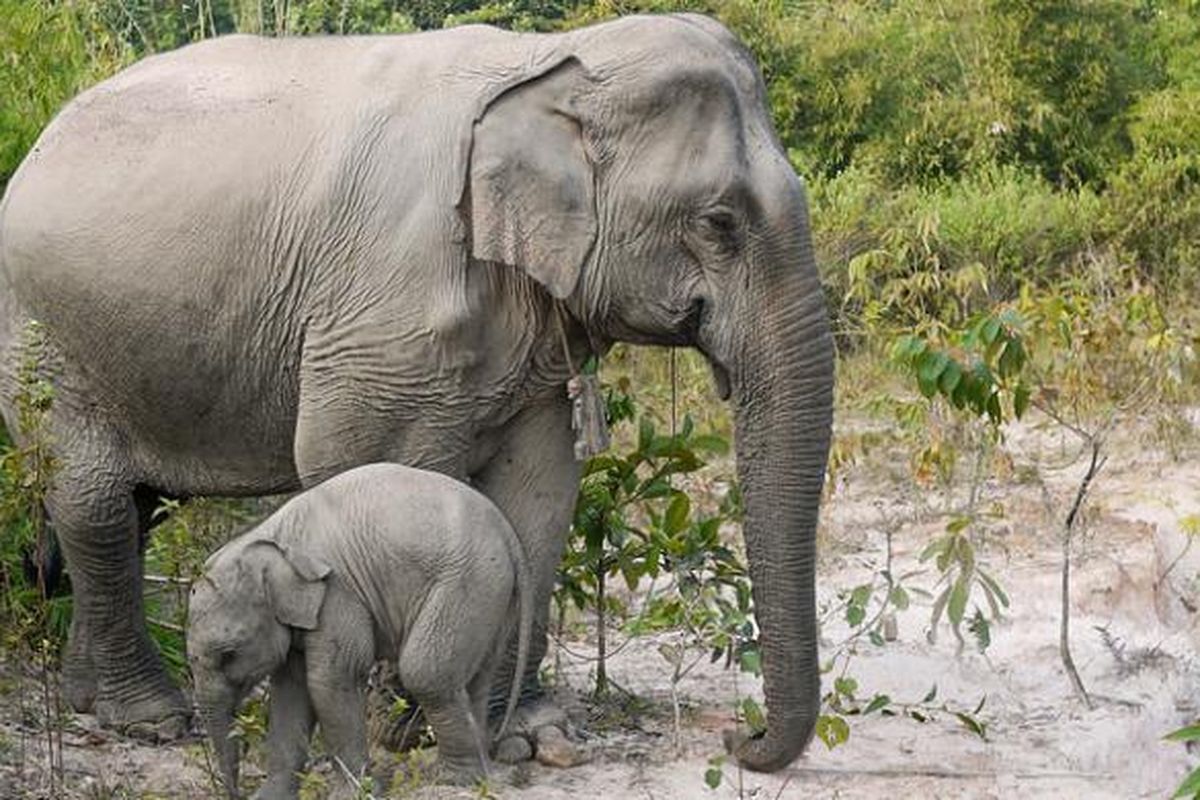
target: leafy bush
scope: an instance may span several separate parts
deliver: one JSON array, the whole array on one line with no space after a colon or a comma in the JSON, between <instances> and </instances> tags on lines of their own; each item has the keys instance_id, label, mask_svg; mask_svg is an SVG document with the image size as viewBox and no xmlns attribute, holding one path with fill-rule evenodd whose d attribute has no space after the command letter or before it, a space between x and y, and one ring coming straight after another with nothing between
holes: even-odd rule
<instances>
[{"instance_id":1,"label":"leafy bush","mask_svg":"<svg viewBox=\"0 0 1200 800\"><path fill-rule=\"evenodd\" d=\"M613 596L610 580L620 575L629 591L636 591L645 579L656 580L663 574L670 576L669 586L648 598L641 614L626 627L630 636L668 628L685 628L693 634L687 645L716 650L730 658L746 649L753 638L749 588L744 565L720 539L721 525L738 515L738 493L732 489L715 514L696 514L688 494L675 486L676 477L695 473L705 465L700 453L725 453L728 444L718 436L698 434L690 417L685 417L678 433L661 435L645 414L638 419L636 444L624 455L611 452L593 457L585 467L566 555L561 565L555 599L562 615L568 603L596 612L599 641L595 691L602 696L609 690L606 669L606 631L611 617L625 618L628 610ZM607 400L609 424L616 425L634 418L635 405L623 386L609 386ZM679 672L683 655L680 649L673 664Z\"/></svg>"},{"instance_id":2,"label":"leafy bush","mask_svg":"<svg viewBox=\"0 0 1200 800\"><path fill-rule=\"evenodd\" d=\"M0 0L0 76L0 192L6 184L42 129L63 103L84 88L115 71L130 59L124 43L105 24L95 4L69 2L55 3L44 0Z\"/></svg>"}]
</instances>

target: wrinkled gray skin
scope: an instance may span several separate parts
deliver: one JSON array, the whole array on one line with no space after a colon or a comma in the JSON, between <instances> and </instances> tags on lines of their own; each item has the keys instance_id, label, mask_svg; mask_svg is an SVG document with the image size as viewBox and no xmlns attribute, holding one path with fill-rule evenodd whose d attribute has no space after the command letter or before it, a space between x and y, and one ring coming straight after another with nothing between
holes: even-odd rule
<instances>
[{"instance_id":1,"label":"wrinkled gray skin","mask_svg":"<svg viewBox=\"0 0 1200 800\"><path fill-rule=\"evenodd\" d=\"M710 361L722 395L732 397L748 556L761 634L769 730L760 740L729 742L745 766L770 771L787 765L808 744L818 712L819 685L814 597L815 527L831 428L833 360L826 310L813 257L805 195L770 126L763 83L749 54L725 28L702 16L629 17L565 34L531 35L474 27L406 36L295 39L221 38L146 59L80 96L52 123L14 177L0 216L0 397L11 430L20 334L29 318L45 323L58 390L51 424L61 468L47 506L63 542L76 594L65 687L72 702L117 727L151 724L170 734L187 709L155 656L142 621L138 517L155 493L252 495L303 488L356 464L392 460L468 479L502 510L522 539L534 577L538 612L525 700L536 697L536 666L544 655L547 606L579 482L564 386L568 373L554 321L562 315L574 364L617 341L698 347Z\"/></svg>"},{"instance_id":2,"label":"wrinkled gray skin","mask_svg":"<svg viewBox=\"0 0 1200 800\"><path fill-rule=\"evenodd\" d=\"M374 464L347 471L292 499L255 529L224 546L206 562L203 577L193 587L189 605L188 650L200 713L204 719L228 794L237 798L238 744L228 737L239 702L263 677L272 676L267 780L257 796L263 800L296 798L314 721L320 724L326 748L354 775L364 775L367 762L365 695L368 672L378 657L395 658L404 685L421 706L437 736L441 777L466 784L489 775L487 708L494 666L501 661L511 632L518 635L518 668L524 667L532 616L532 587L519 540L502 513L485 496L446 476L394 464ZM519 681L512 682L503 731L519 696ZM341 790L352 795L350 782L340 780Z\"/></svg>"}]
</instances>

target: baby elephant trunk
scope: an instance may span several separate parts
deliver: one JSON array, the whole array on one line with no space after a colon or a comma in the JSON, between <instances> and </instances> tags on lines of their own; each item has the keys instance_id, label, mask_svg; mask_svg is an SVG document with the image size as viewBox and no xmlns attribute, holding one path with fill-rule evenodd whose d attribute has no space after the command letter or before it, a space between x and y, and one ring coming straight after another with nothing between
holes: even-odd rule
<instances>
[{"instance_id":1,"label":"baby elephant trunk","mask_svg":"<svg viewBox=\"0 0 1200 800\"><path fill-rule=\"evenodd\" d=\"M209 739L215 754L222 784L229 800L239 800L238 782L239 764L239 748L237 740L231 737L233 730L233 722L239 698L236 689L221 680L216 686L207 686L202 690L198 687L197 694L199 710L205 724Z\"/></svg>"}]
</instances>

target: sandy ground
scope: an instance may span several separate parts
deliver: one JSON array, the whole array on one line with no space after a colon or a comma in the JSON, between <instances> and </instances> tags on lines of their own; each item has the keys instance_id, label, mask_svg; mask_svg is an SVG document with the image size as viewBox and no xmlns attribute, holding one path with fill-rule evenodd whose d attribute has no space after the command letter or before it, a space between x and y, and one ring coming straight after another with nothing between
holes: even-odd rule
<instances>
[{"instance_id":1,"label":"sandy ground","mask_svg":"<svg viewBox=\"0 0 1200 800\"><path fill-rule=\"evenodd\" d=\"M741 774L727 765L721 787L711 791L703 781L708 759L721 753L720 731L731 725L736 696L759 691L753 679L705 662L680 683L685 718L676 748L669 689L670 668L658 652L662 639L641 638L620 649L608 665L611 677L646 703L602 719L601 710L579 699L590 680L594 643L586 631L560 650L562 691L587 762L564 770L533 764L522 769L522 787L495 786L495 796L547 800L563 798L850 798L883 795L935 798L1079 797L1102 798L1166 797L1196 761L1181 745L1162 742L1162 735L1200 716L1200 689L1189 591L1200 563L1188 553L1165 583L1160 576L1186 541L1180 531L1188 514L1200 514L1200 447L1187 443L1179 460L1168 458L1147 435L1129 433L1113 442L1111 458L1094 487L1084 535L1074 551L1072 641L1076 663L1095 704L1089 711L1073 694L1059 660L1060 523L1085 464L1053 469L1071 449L1056 437L1027 428L1010 433L1011 478L986 487L986 501L1001 500L1005 516L994 524L981 557L1012 598L1012 608L992 632L992 645L984 655L970 641L961 651L943 623L935 645L928 641L929 602L918 601L898 616L897 639L880 648L863 641L849 668L863 695L884 692L897 702L918 702L936 682L938 703L970 711L986 696L979 718L987 724L986 741L969 732L945 711L923 725L903 716L852 717L850 741L832 751L817 741L793 767L775 775ZM886 527L891 527L895 573L923 568L916 556L943 525L915 495L889 479L886 458L851 469L826 507L819 594L830 612L823 630L823 653L831 653L847 634L836 610L836 593L861 583L885 564ZM211 797L201 748L195 742L156 748L97 731L91 718L80 715L66 727L65 764L72 797ZM38 742L20 724L20 691L36 704L32 687L8 682L0 706L0 797L45 796ZM419 797L470 797L478 794L425 788ZM929 588L936 578L929 567L911 582ZM1027 468L1040 463L1049 498ZM1166 589L1167 584L1184 587L1182 597Z\"/></svg>"}]
</instances>

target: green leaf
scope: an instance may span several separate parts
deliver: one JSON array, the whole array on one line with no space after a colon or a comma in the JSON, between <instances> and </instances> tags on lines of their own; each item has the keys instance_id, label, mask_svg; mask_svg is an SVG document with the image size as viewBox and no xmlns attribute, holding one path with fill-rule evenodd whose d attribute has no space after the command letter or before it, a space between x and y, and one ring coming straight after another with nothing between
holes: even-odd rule
<instances>
[{"instance_id":1,"label":"green leaf","mask_svg":"<svg viewBox=\"0 0 1200 800\"><path fill-rule=\"evenodd\" d=\"M852 628L856 628L861 625L865 618L865 609L861 606L852 604L848 604L846 608L846 621Z\"/></svg>"},{"instance_id":2,"label":"green leaf","mask_svg":"<svg viewBox=\"0 0 1200 800\"><path fill-rule=\"evenodd\" d=\"M677 492L672 499L665 515L664 522L664 532L670 535L675 535L686 527L690 511L690 500L684 492Z\"/></svg>"},{"instance_id":3,"label":"green leaf","mask_svg":"<svg viewBox=\"0 0 1200 800\"><path fill-rule=\"evenodd\" d=\"M836 692L844 696L848 699L853 700L858 687L857 681L852 677L840 677L835 679L834 686Z\"/></svg>"},{"instance_id":4,"label":"green leaf","mask_svg":"<svg viewBox=\"0 0 1200 800\"><path fill-rule=\"evenodd\" d=\"M1013 399L1014 415L1018 420L1022 418L1029 407L1032 393L1030 387L1022 381L1014 390Z\"/></svg>"},{"instance_id":5,"label":"green leaf","mask_svg":"<svg viewBox=\"0 0 1200 800\"><path fill-rule=\"evenodd\" d=\"M869 714L890 705L891 701L890 697L885 694L876 694L870 702L865 708L862 713Z\"/></svg>"},{"instance_id":6,"label":"green leaf","mask_svg":"<svg viewBox=\"0 0 1200 800\"><path fill-rule=\"evenodd\" d=\"M1193 798L1200 794L1200 768L1198 768L1190 773L1180 785L1173 796L1173 798Z\"/></svg>"},{"instance_id":7,"label":"green leaf","mask_svg":"<svg viewBox=\"0 0 1200 800\"><path fill-rule=\"evenodd\" d=\"M952 624L956 626L960 624L964 616L969 593L969 585L965 574L960 574L956 580L951 591L947 607L948 618Z\"/></svg>"},{"instance_id":8,"label":"green leaf","mask_svg":"<svg viewBox=\"0 0 1200 800\"><path fill-rule=\"evenodd\" d=\"M948 545L943 551L939 553L935 563L939 572L944 573L947 571L954 558L957 548L959 537L951 535L947 537L948 541Z\"/></svg>"},{"instance_id":9,"label":"green leaf","mask_svg":"<svg viewBox=\"0 0 1200 800\"><path fill-rule=\"evenodd\" d=\"M752 731L755 735L760 734L766 730L766 721L765 716L760 706L753 698L748 697L743 699L741 706L743 718Z\"/></svg>"},{"instance_id":10,"label":"green leaf","mask_svg":"<svg viewBox=\"0 0 1200 800\"><path fill-rule=\"evenodd\" d=\"M954 516L946 526L946 531L951 534L957 534L963 531L970 526L973 520L971 515L961 514Z\"/></svg>"},{"instance_id":11,"label":"green leaf","mask_svg":"<svg viewBox=\"0 0 1200 800\"><path fill-rule=\"evenodd\" d=\"M761 675L761 654L757 647L745 650L739 655L739 666L742 671L758 676Z\"/></svg>"},{"instance_id":12,"label":"green leaf","mask_svg":"<svg viewBox=\"0 0 1200 800\"><path fill-rule=\"evenodd\" d=\"M907 609L910 605L910 598L908 592L901 586L895 586L892 591L889 598L890 602L898 610L902 611Z\"/></svg>"},{"instance_id":13,"label":"green leaf","mask_svg":"<svg viewBox=\"0 0 1200 800\"><path fill-rule=\"evenodd\" d=\"M692 447L697 450L716 455L726 455L729 451L729 444L727 440L720 436L713 434L701 434L694 437L691 441Z\"/></svg>"},{"instance_id":14,"label":"green leaf","mask_svg":"<svg viewBox=\"0 0 1200 800\"><path fill-rule=\"evenodd\" d=\"M865 606L870 599L873 592L873 585L868 583L857 586L852 590L850 604Z\"/></svg>"},{"instance_id":15,"label":"green leaf","mask_svg":"<svg viewBox=\"0 0 1200 800\"><path fill-rule=\"evenodd\" d=\"M934 602L931 612L930 641L932 642L941 616L944 611L948 599L951 592L951 587L946 587Z\"/></svg>"},{"instance_id":16,"label":"green leaf","mask_svg":"<svg viewBox=\"0 0 1200 800\"><path fill-rule=\"evenodd\" d=\"M645 485L640 493L643 499L655 499L668 496L674 491L668 481L662 477L658 477Z\"/></svg>"},{"instance_id":17,"label":"green leaf","mask_svg":"<svg viewBox=\"0 0 1200 800\"><path fill-rule=\"evenodd\" d=\"M1000 397L998 393L992 392L988 397L986 403L986 412L992 423L998 425L1003 422L1003 414L1000 402Z\"/></svg>"},{"instance_id":18,"label":"green leaf","mask_svg":"<svg viewBox=\"0 0 1200 800\"><path fill-rule=\"evenodd\" d=\"M1018 338L1013 338L1007 342L997 364L998 372L1002 377L1009 378L1017 376L1025 364L1026 356L1022 341Z\"/></svg>"},{"instance_id":19,"label":"green leaf","mask_svg":"<svg viewBox=\"0 0 1200 800\"><path fill-rule=\"evenodd\" d=\"M1184 727L1165 735L1164 739L1170 741L1178 741L1183 742L1200 740L1200 722Z\"/></svg>"},{"instance_id":20,"label":"green leaf","mask_svg":"<svg viewBox=\"0 0 1200 800\"><path fill-rule=\"evenodd\" d=\"M705 783L709 788L714 790L718 788L723 778L723 770L718 766L711 766L706 769L704 776Z\"/></svg>"},{"instance_id":21,"label":"green leaf","mask_svg":"<svg viewBox=\"0 0 1200 800\"><path fill-rule=\"evenodd\" d=\"M924 548L919 557L919 561L923 562L944 551L949 545L949 539L945 537L939 537L931 542Z\"/></svg>"},{"instance_id":22,"label":"green leaf","mask_svg":"<svg viewBox=\"0 0 1200 800\"><path fill-rule=\"evenodd\" d=\"M953 393L960 383L963 377L963 371L957 362L951 360L942 372L939 379L938 384L939 388L943 395L949 398L953 399Z\"/></svg>"},{"instance_id":23,"label":"green leaf","mask_svg":"<svg viewBox=\"0 0 1200 800\"><path fill-rule=\"evenodd\" d=\"M980 332L980 337L982 342L985 346L989 346L995 342L1001 330L1001 322L995 318L988 318L981 327Z\"/></svg>"},{"instance_id":24,"label":"green leaf","mask_svg":"<svg viewBox=\"0 0 1200 800\"><path fill-rule=\"evenodd\" d=\"M620 567L621 572L627 587L631 592L636 590L640 582L642 572L640 565L635 562L628 560L622 560Z\"/></svg>"},{"instance_id":25,"label":"green leaf","mask_svg":"<svg viewBox=\"0 0 1200 800\"><path fill-rule=\"evenodd\" d=\"M893 360L899 363L908 364L925 352L928 346L924 340L917 336L910 334L902 335L896 342L891 355Z\"/></svg>"},{"instance_id":26,"label":"green leaf","mask_svg":"<svg viewBox=\"0 0 1200 800\"><path fill-rule=\"evenodd\" d=\"M986 652L991 643L990 634L990 625L980 610L976 607L975 614L972 618L968 626L968 630L975 636L978 649L981 653Z\"/></svg>"},{"instance_id":27,"label":"green leaf","mask_svg":"<svg viewBox=\"0 0 1200 800\"><path fill-rule=\"evenodd\" d=\"M946 354L938 352L926 352L920 359L917 372L918 386L922 394L927 398L932 398L937 392L938 381L943 370L950 360Z\"/></svg>"},{"instance_id":28,"label":"green leaf","mask_svg":"<svg viewBox=\"0 0 1200 800\"><path fill-rule=\"evenodd\" d=\"M648 416L642 415L639 421L638 446L638 451L645 452L649 451L655 436L654 425Z\"/></svg>"},{"instance_id":29,"label":"green leaf","mask_svg":"<svg viewBox=\"0 0 1200 800\"><path fill-rule=\"evenodd\" d=\"M993 577L981 568L977 568L976 571L980 579L983 583L999 600L1002 605L1006 608L1010 605L1009 599L1003 590Z\"/></svg>"},{"instance_id":30,"label":"green leaf","mask_svg":"<svg viewBox=\"0 0 1200 800\"><path fill-rule=\"evenodd\" d=\"M831 750L848 740L850 732L849 726L845 719L836 715L823 715L817 719L816 728L816 734L825 744Z\"/></svg>"},{"instance_id":31,"label":"green leaf","mask_svg":"<svg viewBox=\"0 0 1200 800\"><path fill-rule=\"evenodd\" d=\"M962 712L954 712L956 717L962 725L985 741L987 740L986 731L986 725L976 719L972 716Z\"/></svg>"}]
</instances>

